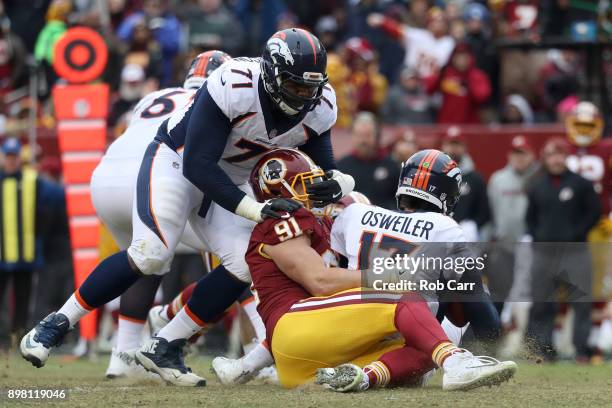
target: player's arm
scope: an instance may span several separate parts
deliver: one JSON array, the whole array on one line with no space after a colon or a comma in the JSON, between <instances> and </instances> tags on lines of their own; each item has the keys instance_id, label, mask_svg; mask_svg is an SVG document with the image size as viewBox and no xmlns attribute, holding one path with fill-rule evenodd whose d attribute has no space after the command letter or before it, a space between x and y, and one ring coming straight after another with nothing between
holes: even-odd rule
<instances>
[{"instance_id":1,"label":"player's arm","mask_svg":"<svg viewBox=\"0 0 612 408\"><path fill-rule=\"evenodd\" d=\"M326 173L328 180L308 186L307 189L311 200L315 202L315 206L320 207L336 202L343 197L353 191L355 185L355 181L351 175L343 173L338 170L334 159L331 138L331 129L329 129L319 135L312 135L305 144L298 148L305 153L315 161Z\"/></svg>"},{"instance_id":2,"label":"player's arm","mask_svg":"<svg viewBox=\"0 0 612 408\"><path fill-rule=\"evenodd\" d=\"M325 296L345 290L361 286L361 275L360 271L325 266L323 258L310 246L310 239L307 233L275 245L265 245L263 249L264 253L271 258L280 270L293 280L298 283L314 296Z\"/></svg>"},{"instance_id":3,"label":"player's arm","mask_svg":"<svg viewBox=\"0 0 612 408\"><path fill-rule=\"evenodd\" d=\"M183 156L184 165L183 173L186 178L212 200L227 210L259 223L265 216L279 218L277 211L292 211L296 209L295 202L281 199L271 201L267 203L260 203L249 197L235 185L218 164L227 143L231 130L230 120L221 110L212 98L206 86L203 86L197 94L187 128Z\"/></svg>"}]
</instances>

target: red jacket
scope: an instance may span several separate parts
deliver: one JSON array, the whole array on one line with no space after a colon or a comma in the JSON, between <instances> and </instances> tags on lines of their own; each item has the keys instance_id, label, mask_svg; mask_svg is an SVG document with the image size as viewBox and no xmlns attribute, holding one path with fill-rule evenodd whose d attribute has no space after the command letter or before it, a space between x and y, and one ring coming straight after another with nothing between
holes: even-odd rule
<instances>
[{"instance_id":1,"label":"red jacket","mask_svg":"<svg viewBox=\"0 0 612 408\"><path fill-rule=\"evenodd\" d=\"M481 104L487 101L491 94L491 85L489 79L485 73L474 65L473 57L469 67L463 72L455 68L451 63L454 54L460 49L465 50L466 45L460 44L455 49L449 59L449 63L438 73L424 79L427 93L441 92L442 96L442 104L438 113L438 122L447 124L456 123L468 124L479 123L478 110Z\"/></svg>"}]
</instances>

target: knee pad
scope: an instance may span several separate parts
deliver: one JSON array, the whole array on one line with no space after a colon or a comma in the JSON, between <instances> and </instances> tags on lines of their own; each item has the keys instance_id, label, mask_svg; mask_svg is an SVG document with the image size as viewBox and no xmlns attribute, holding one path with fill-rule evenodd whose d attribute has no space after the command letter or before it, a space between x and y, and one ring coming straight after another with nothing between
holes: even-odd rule
<instances>
[{"instance_id":1,"label":"knee pad","mask_svg":"<svg viewBox=\"0 0 612 408\"><path fill-rule=\"evenodd\" d=\"M166 273L170 270L170 265L172 261L173 254L161 241L152 239L153 240L138 240L131 243L127 251L131 259L139 270L144 275L162 275Z\"/></svg>"}]
</instances>

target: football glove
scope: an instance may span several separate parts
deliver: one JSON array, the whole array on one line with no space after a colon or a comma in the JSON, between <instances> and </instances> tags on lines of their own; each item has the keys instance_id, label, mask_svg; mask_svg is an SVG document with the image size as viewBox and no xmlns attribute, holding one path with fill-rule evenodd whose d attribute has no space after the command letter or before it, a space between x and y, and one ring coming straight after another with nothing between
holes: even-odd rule
<instances>
[{"instance_id":1,"label":"football glove","mask_svg":"<svg viewBox=\"0 0 612 408\"><path fill-rule=\"evenodd\" d=\"M302 206L301 203L294 200L283 198L276 198L268 200L262 203L258 202L247 196L245 196L236 208L235 212L236 214L253 221L259 223L268 218L280 218L283 216L278 212L294 212Z\"/></svg>"},{"instance_id":2,"label":"football glove","mask_svg":"<svg viewBox=\"0 0 612 408\"><path fill-rule=\"evenodd\" d=\"M321 208L329 204L337 202L343 197L353 191L355 184L353 177L336 170L332 170L325 173L327 180L317 183L307 185L307 192L310 199L315 207Z\"/></svg>"}]
</instances>

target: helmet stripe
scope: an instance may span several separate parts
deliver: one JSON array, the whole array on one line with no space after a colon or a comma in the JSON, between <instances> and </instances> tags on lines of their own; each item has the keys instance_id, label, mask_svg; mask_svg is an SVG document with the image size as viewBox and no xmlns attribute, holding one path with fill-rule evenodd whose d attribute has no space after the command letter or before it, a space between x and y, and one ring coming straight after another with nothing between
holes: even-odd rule
<instances>
[{"instance_id":1,"label":"helmet stripe","mask_svg":"<svg viewBox=\"0 0 612 408\"><path fill-rule=\"evenodd\" d=\"M436 154L436 150L431 150L424 158L420 163L418 172L419 176L417 182L416 188L423 189L423 184L428 171L429 171L431 166L426 163L430 163L432 157ZM426 168L423 166L427 165L428 167Z\"/></svg>"},{"instance_id":2,"label":"helmet stripe","mask_svg":"<svg viewBox=\"0 0 612 408\"><path fill-rule=\"evenodd\" d=\"M411 186L416 187L417 187L418 181L420 177L420 172L423 164L428 156L428 154L425 154L421 160L417 168L417 171L416 171L411 183Z\"/></svg>"},{"instance_id":3,"label":"helmet stripe","mask_svg":"<svg viewBox=\"0 0 612 408\"><path fill-rule=\"evenodd\" d=\"M440 153L439 151L435 150L435 153L430 160L430 164L425 178L423 182L422 189L425 190L427 189L431 173L431 170Z\"/></svg>"},{"instance_id":4,"label":"helmet stripe","mask_svg":"<svg viewBox=\"0 0 612 408\"><path fill-rule=\"evenodd\" d=\"M316 60L317 58L317 53L315 44L311 34L307 31L302 29L297 29L300 30L305 35L311 46L313 50L314 62L315 66L317 62Z\"/></svg>"},{"instance_id":5,"label":"helmet stripe","mask_svg":"<svg viewBox=\"0 0 612 408\"><path fill-rule=\"evenodd\" d=\"M210 59L208 56L207 58L203 58L199 60L197 64L193 74L195 76L200 76L205 77L206 75L206 69Z\"/></svg>"}]
</instances>

